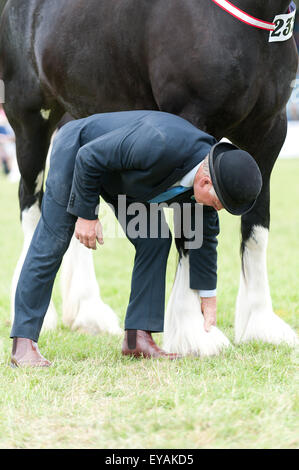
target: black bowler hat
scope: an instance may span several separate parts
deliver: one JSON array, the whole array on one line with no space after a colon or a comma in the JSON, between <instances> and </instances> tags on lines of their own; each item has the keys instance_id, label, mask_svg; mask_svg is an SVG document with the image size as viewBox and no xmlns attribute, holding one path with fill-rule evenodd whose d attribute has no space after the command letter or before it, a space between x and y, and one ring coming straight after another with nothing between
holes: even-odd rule
<instances>
[{"instance_id":1,"label":"black bowler hat","mask_svg":"<svg viewBox=\"0 0 299 470\"><path fill-rule=\"evenodd\" d=\"M217 196L225 209L233 215L243 215L252 209L261 190L262 186L262 177L258 165L250 154L231 144L222 142L213 146L209 154L209 168L213 186Z\"/></svg>"}]
</instances>

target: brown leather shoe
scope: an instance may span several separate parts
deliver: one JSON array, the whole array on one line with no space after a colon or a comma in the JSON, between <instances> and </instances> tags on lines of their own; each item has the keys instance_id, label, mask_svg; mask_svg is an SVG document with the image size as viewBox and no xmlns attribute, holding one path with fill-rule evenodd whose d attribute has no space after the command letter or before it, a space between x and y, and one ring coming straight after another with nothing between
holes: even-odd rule
<instances>
[{"instance_id":1,"label":"brown leather shoe","mask_svg":"<svg viewBox=\"0 0 299 470\"><path fill-rule=\"evenodd\" d=\"M37 344L33 341L29 339L25 338L13 338L13 345L11 359L11 367L21 367L25 366L38 367L48 367L52 364L40 354Z\"/></svg>"},{"instance_id":2,"label":"brown leather shoe","mask_svg":"<svg viewBox=\"0 0 299 470\"><path fill-rule=\"evenodd\" d=\"M152 337L151 332L147 331L139 330L126 330L124 339L122 347L122 354L125 355L133 356L137 358L141 357L148 358L166 358L171 360L181 358L178 354L167 353L157 346Z\"/></svg>"}]
</instances>

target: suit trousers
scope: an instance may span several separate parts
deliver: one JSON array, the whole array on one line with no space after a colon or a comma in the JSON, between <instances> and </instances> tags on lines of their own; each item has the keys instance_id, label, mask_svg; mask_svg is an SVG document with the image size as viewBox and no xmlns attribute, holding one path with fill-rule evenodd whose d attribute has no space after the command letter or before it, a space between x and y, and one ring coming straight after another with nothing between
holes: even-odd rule
<instances>
[{"instance_id":1,"label":"suit trousers","mask_svg":"<svg viewBox=\"0 0 299 470\"><path fill-rule=\"evenodd\" d=\"M28 338L37 342L50 301L55 278L73 235L77 218L66 211L72 182L72 175L76 154L68 162L52 159L41 210L41 217L34 234L21 272L16 291L15 302L15 316L10 337ZM171 244L171 233L168 238L162 238L160 229L165 222L163 211L160 215L158 238L132 238L127 233L127 226L133 216L126 215L124 230L128 238L135 248L135 259L132 277L130 298L125 321L125 329L138 329L156 332L163 332L165 300L165 281L167 261ZM107 194L103 194L103 198L115 207L115 214L118 218L116 200ZM145 207L149 216L149 205Z\"/></svg>"}]
</instances>

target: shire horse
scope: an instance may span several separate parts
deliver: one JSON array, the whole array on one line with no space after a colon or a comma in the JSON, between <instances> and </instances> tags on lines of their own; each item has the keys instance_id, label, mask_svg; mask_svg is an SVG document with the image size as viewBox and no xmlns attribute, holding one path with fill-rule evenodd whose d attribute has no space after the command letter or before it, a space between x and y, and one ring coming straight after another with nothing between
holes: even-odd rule
<instances>
[{"instance_id":1,"label":"shire horse","mask_svg":"<svg viewBox=\"0 0 299 470\"><path fill-rule=\"evenodd\" d=\"M269 43L269 33L279 36L280 23L272 24L276 15L288 14L290 0L236 0L217 2L213 0L28 0L1 0L2 16L0 32L0 72L6 88L5 110L16 135L17 155L21 175L19 198L24 237L24 248L14 275L12 295L32 236L40 215L46 159L52 133L66 112L76 119L97 113L141 109L160 110L178 115L219 139L226 138L255 157L262 174L263 188L253 209L241 219L242 242L241 247L242 264L235 316L235 343L257 340L278 344L284 342L293 345L297 342L296 332L273 312L266 266L266 254L269 227L270 175L285 139L287 130L286 105L291 93L291 85L296 75L298 56L293 38ZM73 328L81 328L90 332L108 331L112 333L121 332L116 315L101 299L93 267L92 254L73 239L62 270L63 322ZM170 351L203 355L216 354L230 344L228 340L215 326L209 334L204 332L199 298L188 286L189 253L182 252L166 314L164 347ZM44 328L54 328L56 324L55 308L51 305L45 317ZM245 20L238 17L246 12Z\"/></svg>"}]
</instances>

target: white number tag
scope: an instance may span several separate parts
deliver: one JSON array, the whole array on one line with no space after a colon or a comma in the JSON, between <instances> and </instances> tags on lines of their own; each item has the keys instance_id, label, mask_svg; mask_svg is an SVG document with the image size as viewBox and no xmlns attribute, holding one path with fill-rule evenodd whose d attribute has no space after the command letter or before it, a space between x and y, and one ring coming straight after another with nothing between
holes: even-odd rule
<instances>
[{"instance_id":1,"label":"white number tag","mask_svg":"<svg viewBox=\"0 0 299 470\"><path fill-rule=\"evenodd\" d=\"M296 7L292 12L287 14L277 15L274 19L275 29L270 32L269 41L270 42L286 41L292 37L293 33L296 11Z\"/></svg>"}]
</instances>

